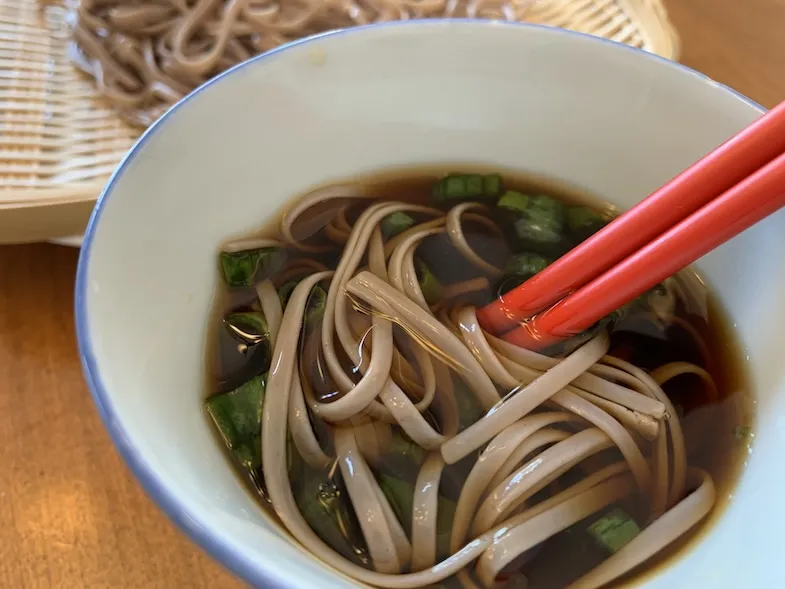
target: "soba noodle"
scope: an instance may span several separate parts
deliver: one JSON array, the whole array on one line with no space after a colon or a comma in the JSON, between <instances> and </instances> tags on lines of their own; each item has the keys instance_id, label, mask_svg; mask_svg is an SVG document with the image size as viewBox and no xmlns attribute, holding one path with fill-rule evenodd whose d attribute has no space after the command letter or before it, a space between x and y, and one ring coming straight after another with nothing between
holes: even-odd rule
<instances>
[{"instance_id":1,"label":"soba noodle","mask_svg":"<svg viewBox=\"0 0 785 589\"><path fill-rule=\"evenodd\" d=\"M602 325L559 358L516 347L484 331L466 297L499 277L504 271L473 248L465 230L468 222L497 236L504 232L485 205L472 201L441 209L408 202L367 200L359 186L334 186L316 190L299 200L282 219L277 238L228 243L224 253L274 247L288 251L286 265L255 285L269 333L271 358L261 418L261 470L271 506L291 535L315 556L358 581L389 588L415 588L437 583L454 575L466 587L498 587L509 567L549 538L627 498L638 497L647 507L640 533L569 586L574 589L593 589L625 575L683 536L711 511L716 497L710 474L689 465L679 416L661 385L683 374L698 375L716 399L717 389L707 370L687 362L670 363L650 373L609 354L608 327ZM341 475L367 551L367 566L342 556L309 525L293 492L290 468L292 448L310 468ZM414 486L411 522L404 527L375 474L397 430L425 452ZM423 243L434 238L450 244L480 276L444 288L438 301L423 290L415 253ZM460 488L449 534L449 554L439 557L439 489L446 468L471 460ZM384 238L382 220L401 212L418 221L395 236ZM320 323L307 334L312 293L319 284L326 289ZM470 394L481 409L481 417L467 426L461 423L461 394ZM319 395L308 358L315 359L321 379L337 389L330 398ZM277 32L294 27L270 4L258 22L278 22ZM163 4L140 7L140 14L175 15L176 7ZM292 277L300 279L284 306L277 290ZM318 262L321 253L343 250L333 268ZM316 18L303 4L299 24ZM441 5L417 3L421 10L445 10ZM384 4L382 14L393 14L396 6ZM352 222L349 210L364 206ZM318 233L323 240L294 237ZM582 472L578 478L563 478L567 472ZM131 6L120 13L130 22Z\"/></svg>"},{"instance_id":2,"label":"soba noodle","mask_svg":"<svg viewBox=\"0 0 785 589\"><path fill-rule=\"evenodd\" d=\"M71 19L73 31L72 59L78 67L94 78L99 91L114 104L125 119L134 124L148 126L171 105L199 85L234 65L289 41L316 33L376 22L421 18L461 16L510 20L538 19L531 11L532 0L195 0L71 0Z\"/></svg>"}]
</instances>

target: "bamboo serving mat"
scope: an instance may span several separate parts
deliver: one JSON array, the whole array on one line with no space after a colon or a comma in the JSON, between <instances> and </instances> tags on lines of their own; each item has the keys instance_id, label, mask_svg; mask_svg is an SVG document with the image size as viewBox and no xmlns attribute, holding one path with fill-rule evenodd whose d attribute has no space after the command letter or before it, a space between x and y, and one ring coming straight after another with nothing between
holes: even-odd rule
<instances>
[{"instance_id":1,"label":"bamboo serving mat","mask_svg":"<svg viewBox=\"0 0 785 589\"><path fill-rule=\"evenodd\" d=\"M38 3L34 0L0 0L0 243L43 240L82 232L95 200L108 177L142 131L122 121L109 104L100 99L91 81L74 68L68 58L70 38L67 9L59 0ZM532 0L526 20L588 33L622 42L673 59L678 59L678 39L659 0Z\"/></svg>"}]
</instances>

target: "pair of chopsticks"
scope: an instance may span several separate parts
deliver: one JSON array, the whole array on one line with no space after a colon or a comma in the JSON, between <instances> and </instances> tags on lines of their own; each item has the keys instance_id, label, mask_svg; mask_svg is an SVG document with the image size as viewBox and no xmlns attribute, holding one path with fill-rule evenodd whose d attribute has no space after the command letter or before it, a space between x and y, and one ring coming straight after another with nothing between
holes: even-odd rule
<instances>
[{"instance_id":1,"label":"pair of chopsticks","mask_svg":"<svg viewBox=\"0 0 785 589\"><path fill-rule=\"evenodd\" d=\"M477 316L483 328L513 344L532 349L542 348L582 332L610 313L785 205L785 103L782 103L670 181L637 205L527 281L480 310Z\"/></svg>"}]
</instances>

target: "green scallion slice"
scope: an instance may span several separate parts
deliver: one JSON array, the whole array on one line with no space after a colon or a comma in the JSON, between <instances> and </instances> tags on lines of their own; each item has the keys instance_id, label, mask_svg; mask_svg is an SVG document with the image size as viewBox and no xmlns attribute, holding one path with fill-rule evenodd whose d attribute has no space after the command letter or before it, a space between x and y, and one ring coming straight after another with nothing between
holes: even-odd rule
<instances>
[{"instance_id":1,"label":"green scallion slice","mask_svg":"<svg viewBox=\"0 0 785 589\"><path fill-rule=\"evenodd\" d=\"M220 264L223 277L228 286L235 287L253 286L258 280L279 270L285 258L285 252L277 248L264 248L235 252L220 252Z\"/></svg>"},{"instance_id":2,"label":"green scallion slice","mask_svg":"<svg viewBox=\"0 0 785 589\"><path fill-rule=\"evenodd\" d=\"M443 295L443 288L439 280L422 260L415 258L415 268L421 290L426 301L429 305L433 305L441 299Z\"/></svg>"},{"instance_id":3,"label":"green scallion slice","mask_svg":"<svg viewBox=\"0 0 785 589\"><path fill-rule=\"evenodd\" d=\"M380 224L381 231L385 240L389 239L410 228L415 225L416 221L413 217L401 211L398 211L390 214L383 218Z\"/></svg>"},{"instance_id":4,"label":"green scallion slice","mask_svg":"<svg viewBox=\"0 0 785 589\"><path fill-rule=\"evenodd\" d=\"M262 408L265 392L267 375L265 374L253 378L236 389L209 397L205 402L206 409L216 426L224 442L238 462L250 471L261 467L261 424Z\"/></svg>"},{"instance_id":5,"label":"green scallion slice","mask_svg":"<svg viewBox=\"0 0 785 589\"><path fill-rule=\"evenodd\" d=\"M622 548L640 533L640 529L635 520L620 508L615 508L603 516L598 519L589 526L588 531L593 538L602 546L612 553L615 553Z\"/></svg>"}]
</instances>

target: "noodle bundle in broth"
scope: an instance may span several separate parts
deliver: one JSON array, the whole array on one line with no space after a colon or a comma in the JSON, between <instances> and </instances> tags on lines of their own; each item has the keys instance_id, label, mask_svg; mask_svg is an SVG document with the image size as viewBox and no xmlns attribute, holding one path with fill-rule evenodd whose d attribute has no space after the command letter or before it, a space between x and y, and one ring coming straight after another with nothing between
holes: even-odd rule
<instances>
[{"instance_id":1,"label":"noodle bundle in broth","mask_svg":"<svg viewBox=\"0 0 785 589\"><path fill-rule=\"evenodd\" d=\"M318 558L356 580L376 587L510 587L586 589L605 586L651 565L685 540L711 514L724 481L714 453L728 451L718 462L731 463L733 403L726 403L727 363L717 358L711 306L698 278L684 270L570 340L540 352L518 348L481 329L476 310L532 276L610 221L613 210L540 190L495 173L405 174L394 181L363 181L318 188L295 202L265 236L227 243L218 257L224 286L207 409L235 463L294 539Z\"/></svg>"}]
</instances>

